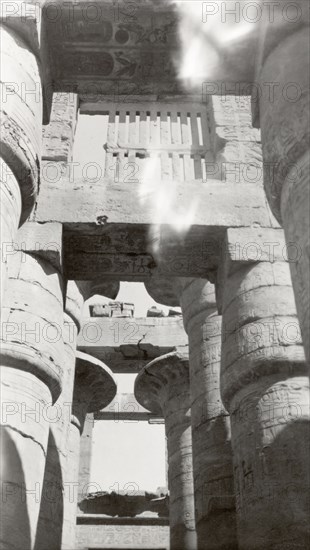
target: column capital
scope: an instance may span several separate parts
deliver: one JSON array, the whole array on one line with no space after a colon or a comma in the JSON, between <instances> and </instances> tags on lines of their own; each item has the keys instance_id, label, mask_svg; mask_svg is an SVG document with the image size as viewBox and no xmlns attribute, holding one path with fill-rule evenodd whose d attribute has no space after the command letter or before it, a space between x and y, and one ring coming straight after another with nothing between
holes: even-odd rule
<instances>
[{"instance_id":1,"label":"column capital","mask_svg":"<svg viewBox=\"0 0 310 550\"><path fill-rule=\"evenodd\" d=\"M283 229L279 227L263 228L259 227L255 228L246 227L240 228L231 228L227 229L225 237L223 240L216 284L216 293L219 313L222 313L223 301L223 295L227 279L231 275L237 271L247 266L253 266L258 263L278 264L280 272L287 271L283 264L288 261L288 257L294 253L298 256L299 252L296 243L290 243L292 250L287 250ZM286 281L289 285L289 280Z\"/></svg>"},{"instance_id":2,"label":"column capital","mask_svg":"<svg viewBox=\"0 0 310 550\"><path fill-rule=\"evenodd\" d=\"M201 315L205 316L203 320L217 310L216 298L214 285L206 279L183 279L184 283L180 301L182 309L184 326L186 332L188 332L190 324L197 316Z\"/></svg>"},{"instance_id":3,"label":"column capital","mask_svg":"<svg viewBox=\"0 0 310 550\"><path fill-rule=\"evenodd\" d=\"M217 309L214 285L206 279L181 277L176 278L152 277L145 282L145 287L149 295L157 302L166 306L176 307L180 306L182 310L184 326L185 330L188 331L188 324L192 318L202 313L210 314Z\"/></svg>"},{"instance_id":4,"label":"column capital","mask_svg":"<svg viewBox=\"0 0 310 550\"><path fill-rule=\"evenodd\" d=\"M287 186L295 187L301 175L307 172L307 167L303 165L302 158L309 150L309 54L308 50L309 22L305 22L297 27L294 33L290 32L292 25L286 24L285 30L275 43L271 28L267 28L268 33L262 46L263 57L257 70L257 78L260 95L253 101L254 123L261 128L264 168L264 187L272 211L278 221L283 224L283 199L282 194ZM305 11L309 12L309 5L302 4ZM290 64L286 63L286 59L290 59ZM298 2L293 5L298 8Z\"/></svg>"},{"instance_id":5,"label":"column capital","mask_svg":"<svg viewBox=\"0 0 310 550\"><path fill-rule=\"evenodd\" d=\"M96 358L82 352L77 351L76 358L76 367L72 411L72 417L71 422L77 426L82 434L85 417L87 413L95 412L107 406L115 398L117 386L111 370L106 365Z\"/></svg>"},{"instance_id":6,"label":"column capital","mask_svg":"<svg viewBox=\"0 0 310 550\"><path fill-rule=\"evenodd\" d=\"M17 233L16 240L13 244L14 252L22 251L26 253L35 255L48 262L59 272L61 273L63 269L62 244L63 232L63 224L56 222L37 223L35 222L25 222L20 228Z\"/></svg>"},{"instance_id":7,"label":"column capital","mask_svg":"<svg viewBox=\"0 0 310 550\"><path fill-rule=\"evenodd\" d=\"M173 278L163 277L157 276L148 278L144 283L146 290L152 299L156 302L165 306L172 307L176 307L180 306L180 296L182 288L182 282L184 278Z\"/></svg>"},{"instance_id":8,"label":"column capital","mask_svg":"<svg viewBox=\"0 0 310 550\"><path fill-rule=\"evenodd\" d=\"M136 379L134 391L137 401L145 408L149 410L153 413L165 416L163 404L163 400L165 400L165 394L168 398L170 393L172 398L174 393L175 385L179 381L183 380L189 382L189 370L188 347L184 345L184 348L180 348L176 351L163 355L147 364L139 373Z\"/></svg>"}]
</instances>

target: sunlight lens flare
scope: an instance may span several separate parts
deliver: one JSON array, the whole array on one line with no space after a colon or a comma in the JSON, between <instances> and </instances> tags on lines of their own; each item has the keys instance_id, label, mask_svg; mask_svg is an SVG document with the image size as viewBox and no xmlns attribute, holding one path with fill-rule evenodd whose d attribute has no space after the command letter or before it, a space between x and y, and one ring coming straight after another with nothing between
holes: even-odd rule
<instances>
[{"instance_id":1,"label":"sunlight lens flare","mask_svg":"<svg viewBox=\"0 0 310 550\"><path fill-rule=\"evenodd\" d=\"M205 2L194 0L169 0L174 7L179 17L178 29L180 42L180 52L175 62L179 78L184 81L184 86L195 87L204 79L213 79L219 66L223 59L228 60L233 50L245 41L248 35L257 32L257 25L261 12L262 0L258 0L255 6L249 4L248 0L242 0L234 2L225 0L218 0Z\"/></svg>"},{"instance_id":2,"label":"sunlight lens flare","mask_svg":"<svg viewBox=\"0 0 310 550\"><path fill-rule=\"evenodd\" d=\"M152 251L155 255L160 254L160 247L162 242L164 245L165 235L164 226L174 233L181 241L186 235L193 223L198 206L198 198L194 197L190 203L183 207L178 206L179 182L174 180L161 180L160 157L151 157L146 159L141 181L139 192L139 196L141 205L151 209L153 212L153 224L150 231L150 240Z\"/></svg>"}]
</instances>

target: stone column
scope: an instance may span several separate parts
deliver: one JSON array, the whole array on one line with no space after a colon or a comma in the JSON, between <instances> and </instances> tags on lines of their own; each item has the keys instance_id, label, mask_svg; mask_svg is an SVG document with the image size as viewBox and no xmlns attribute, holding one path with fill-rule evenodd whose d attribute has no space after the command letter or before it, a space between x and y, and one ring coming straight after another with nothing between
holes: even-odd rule
<instances>
[{"instance_id":1,"label":"stone column","mask_svg":"<svg viewBox=\"0 0 310 550\"><path fill-rule=\"evenodd\" d=\"M92 449L93 441L94 415L93 413L88 413L86 417L83 431L80 442L80 449L79 472L78 503L85 497L89 488L91 468Z\"/></svg>"},{"instance_id":2,"label":"stone column","mask_svg":"<svg viewBox=\"0 0 310 550\"><path fill-rule=\"evenodd\" d=\"M84 302L84 292L87 293L90 283L86 282L77 283L69 280L67 284L65 304L63 316L63 328L64 350L62 358L63 380L63 390L54 406L54 411L51 417L55 420L50 423L50 428L41 504L36 540L35 550L52 550L56 548L61 548L70 531L75 532L75 526L68 523L65 512L67 508L66 501L68 497L69 489L66 485L68 462L68 443L70 426L75 367L76 346L77 336L80 326L80 319ZM45 533L49 533L48 538Z\"/></svg>"},{"instance_id":3,"label":"stone column","mask_svg":"<svg viewBox=\"0 0 310 550\"><path fill-rule=\"evenodd\" d=\"M1 380L2 416L1 420L2 480L1 543L3 549L34 549L39 514L49 433L51 404L60 396L63 378L63 291L61 259L62 230L60 224L47 224L43 226L29 223L28 237L32 236L37 248L37 252L16 252L9 260L9 277L2 310L1 359ZM53 242L53 251L48 251L49 242ZM57 244L59 251L54 251Z\"/></svg>"},{"instance_id":4,"label":"stone column","mask_svg":"<svg viewBox=\"0 0 310 550\"><path fill-rule=\"evenodd\" d=\"M229 230L223 251L223 259L218 276L218 296L223 318L221 392L224 404L230 413L238 529L238 541L240 550L282 550L286 548L303 549L309 546L309 456L310 452L309 429L309 383L297 315L288 262L253 261L244 257L239 261L232 254L233 247L242 240L241 230Z\"/></svg>"},{"instance_id":5,"label":"stone column","mask_svg":"<svg viewBox=\"0 0 310 550\"><path fill-rule=\"evenodd\" d=\"M180 302L183 314L184 326L189 338L189 350L193 460L196 521L198 548L202 550L237 550L236 518L234 493L230 423L229 415L223 405L220 394L221 330L222 320L217 310L214 285L203 279L184 279Z\"/></svg>"},{"instance_id":6,"label":"stone column","mask_svg":"<svg viewBox=\"0 0 310 550\"><path fill-rule=\"evenodd\" d=\"M135 395L138 402L144 407L157 414L162 414L165 420L165 426L168 448L168 484L169 488L170 544L171 550L196 550L196 541L192 468L192 454L189 389L188 359L187 352L173 352L152 361L141 370L136 379L135 386Z\"/></svg>"},{"instance_id":7,"label":"stone column","mask_svg":"<svg viewBox=\"0 0 310 550\"><path fill-rule=\"evenodd\" d=\"M87 281L75 281L69 280L66 286L66 295L64 311L64 325L63 329L64 351L62 360L63 374L63 391L54 406L54 412L52 416L55 420L51 422L42 497L39 521L36 540L36 550L52 550L56 548L73 549L72 542L75 536L76 522L71 513L71 501L73 497L71 482L71 475L72 462L68 447L70 429L75 370L77 337L81 326L82 312L85 300L99 291L111 298L115 298L119 289L119 282L102 283ZM51 533L47 539L46 532Z\"/></svg>"},{"instance_id":8,"label":"stone column","mask_svg":"<svg viewBox=\"0 0 310 550\"><path fill-rule=\"evenodd\" d=\"M1 298L5 289L7 274L7 258L13 248L18 226L28 218L35 202L38 186L40 169L43 109L42 90L42 79L46 85L46 77L39 66L40 60L43 56L41 44L41 10L38 4L33 5L27 4L27 14L23 13L23 6L26 10L26 4L22 3L11 5L4 3L1 10L0 23L1 56L0 97L0 117L1 121L0 144L0 189L1 211L0 225L1 231ZM46 120L48 115L49 105L44 101ZM45 58L46 69L48 64Z\"/></svg>"},{"instance_id":9,"label":"stone column","mask_svg":"<svg viewBox=\"0 0 310 550\"><path fill-rule=\"evenodd\" d=\"M282 6L277 7L275 13L275 22L266 28L262 23L262 40L260 45L261 57L257 78L260 85L260 100L258 104L253 101L255 114L254 123L261 126L264 166L264 184L268 200L273 213L283 227L290 258L290 266L298 316L307 357L310 361L310 291L309 287L310 271L310 231L309 216L310 194L310 158L309 145L310 139L309 92L309 7L306 2L298 2L294 4L295 15L298 21L295 25L283 16ZM282 29L281 36L275 39L274 28Z\"/></svg>"},{"instance_id":10,"label":"stone column","mask_svg":"<svg viewBox=\"0 0 310 550\"><path fill-rule=\"evenodd\" d=\"M198 548L202 550L209 549L237 549L237 541L231 441L230 440L230 418L223 405L220 394L221 328L221 317L217 312L214 285L203 279L179 279L166 280L151 280L145 285L149 293L157 302L172 306L181 305L184 325L189 339L189 360L193 464L194 491L195 497L195 512Z\"/></svg>"},{"instance_id":11,"label":"stone column","mask_svg":"<svg viewBox=\"0 0 310 550\"><path fill-rule=\"evenodd\" d=\"M68 471L67 484L69 491L69 497L66 502L67 507L66 514L67 521L72 525L76 525L77 504L79 477L79 466L80 440L84 425L85 420L87 413L95 412L107 406L112 401L116 394L116 385L112 373L109 368L100 361L89 355L81 352L77 352L76 361L76 367L71 422L69 431L68 446ZM71 542L67 536L63 549L70 550L75 548L75 531L71 530L72 537Z\"/></svg>"}]
</instances>

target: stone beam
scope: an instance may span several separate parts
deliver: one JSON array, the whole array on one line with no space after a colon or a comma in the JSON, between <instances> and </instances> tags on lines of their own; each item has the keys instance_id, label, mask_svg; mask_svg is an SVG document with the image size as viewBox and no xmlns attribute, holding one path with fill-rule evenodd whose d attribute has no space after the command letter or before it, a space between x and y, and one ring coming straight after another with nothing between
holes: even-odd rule
<instances>
[{"instance_id":1,"label":"stone beam","mask_svg":"<svg viewBox=\"0 0 310 550\"><path fill-rule=\"evenodd\" d=\"M53 184L44 180L32 221L39 222L57 221L64 225L64 259L66 276L70 279L79 280L90 280L100 277L129 281L143 281L154 275L198 277L205 277L207 272L216 270L218 264L220 244L228 227L271 227L276 224L266 206L266 200L263 189L254 184L242 183L235 185L224 184L216 180L205 182L200 180L180 182L176 191L174 211L180 215L188 211L188 205L192 203L193 197L201 197L193 214L190 227L181 234L171 224L171 215L162 216L160 225L155 226L154 222L158 217L155 198L142 205L139 184L122 185L106 179L90 186L89 182L62 179L57 183ZM154 252L151 240L158 242L158 254Z\"/></svg>"},{"instance_id":2,"label":"stone beam","mask_svg":"<svg viewBox=\"0 0 310 550\"><path fill-rule=\"evenodd\" d=\"M125 2L97 1L90 3L86 1L78 2L74 1L64 2L56 0L50 7L47 2L44 14L47 25L47 38L53 62L54 85L56 91L73 91L83 96L90 93L95 97L109 95L140 93L175 92L180 88L172 60L173 55L178 45L177 34L177 14L166 2Z\"/></svg>"},{"instance_id":3,"label":"stone beam","mask_svg":"<svg viewBox=\"0 0 310 550\"><path fill-rule=\"evenodd\" d=\"M139 319L117 318L86 318L83 323L78 339L78 349L93 356L106 363L113 372L126 373L138 372L151 360L162 355L173 351L177 348L187 345L187 336L184 330L182 318L143 318Z\"/></svg>"},{"instance_id":4,"label":"stone beam","mask_svg":"<svg viewBox=\"0 0 310 550\"><path fill-rule=\"evenodd\" d=\"M94 420L113 420L114 422L125 421L148 421L155 418L159 420L162 419L162 416L153 414L138 403L133 393L118 393L112 402L108 406L94 414Z\"/></svg>"},{"instance_id":5,"label":"stone beam","mask_svg":"<svg viewBox=\"0 0 310 550\"><path fill-rule=\"evenodd\" d=\"M174 7L171 2L159 0L138 0L134 2L98 0L94 2L57 0L53 3L47 2L43 10L43 20L46 28L45 32L51 61L51 71L55 91L76 92L82 97L91 94L95 100L107 95L162 94L182 92L188 83L180 80L177 75L181 68L182 56L187 53L192 39L201 38L201 58L199 75L193 64L193 73L186 76L198 89L205 85L207 94L250 95L255 79L260 37L265 38L267 52L285 36L295 33L307 20L308 12L303 8L301 16L293 18L286 7L289 2L277 3L271 1L257 2L253 13L249 11L246 2L235 2L224 0L218 5L184 0ZM297 6L304 8L305 0L298 0ZM239 32L237 21L241 22L243 32ZM270 22L266 32L265 18Z\"/></svg>"},{"instance_id":6,"label":"stone beam","mask_svg":"<svg viewBox=\"0 0 310 550\"><path fill-rule=\"evenodd\" d=\"M47 39L51 56L55 91L73 91L83 97L90 93L97 99L107 95L134 94L165 94L182 92L183 84L177 75L179 67L175 62L180 47L179 28L183 16L193 15L193 5L180 9L176 9L170 2L162 0L129 2L122 1L112 2L98 0L90 4L85 1L72 1L47 3L44 12L47 29ZM241 87L248 96L254 74L254 57L257 40L258 25L252 25L257 31L238 41L234 48L230 48L229 60L224 59L213 68L212 85L227 82L225 93L236 93L236 83L245 85ZM212 41L206 43L205 32L208 28L203 18L200 3L196 2L199 11L194 9L193 26L207 45L206 57L214 48ZM215 45L217 50L221 50L221 43ZM199 85L205 80L202 75ZM241 67L239 61L241 56L243 60ZM188 15L186 9L190 10Z\"/></svg>"}]
</instances>

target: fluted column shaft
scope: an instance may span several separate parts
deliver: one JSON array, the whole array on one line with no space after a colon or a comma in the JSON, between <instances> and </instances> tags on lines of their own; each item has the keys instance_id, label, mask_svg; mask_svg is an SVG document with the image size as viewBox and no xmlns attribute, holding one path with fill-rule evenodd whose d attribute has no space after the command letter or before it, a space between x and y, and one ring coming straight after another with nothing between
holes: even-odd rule
<instances>
[{"instance_id":1,"label":"fluted column shaft","mask_svg":"<svg viewBox=\"0 0 310 550\"><path fill-rule=\"evenodd\" d=\"M135 394L138 402L150 410L162 414L165 420L165 427L167 439L168 455L168 476L169 500L170 532L170 550L196 550L196 540L194 506L192 461L192 452L188 360L178 354L172 353L161 357L148 364L138 375L135 386Z\"/></svg>"},{"instance_id":2,"label":"fluted column shaft","mask_svg":"<svg viewBox=\"0 0 310 550\"><path fill-rule=\"evenodd\" d=\"M0 115L1 121L0 144L0 180L1 216L0 220L1 234L1 299L6 286L7 272L7 260L13 249L18 226L26 220L30 213L35 201L38 186L41 154L42 124L42 94L41 79L37 56L19 33L8 27L4 24L0 24L1 58L1 73L0 80L1 88ZM23 24L27 27L27 20Z\"/></svg>"},{"instance_id":3,"label":"fluted column shaft","mask_svg":"<svg viewBox=\"0 0 310 550\"><path fill-rule=\"evenodd\" d=\"M63 380L62 360L63 356L63 298L61 266L50 260L46 251L42 256L20 252L10 258L8 283L2 309L1 361L2 409L1 429L4 466L2 470L2 485L1 538L1 549L34 549L40 507L50 423L53 421L52 406L60 394ZM57 232L54 230L51 240L55 246Z\"/></svg>"},{"instance_id":4,"label":"fluted column shaft","mask_svg":"<svg viewBox=\"0 0 310 550\"><path fill-rule=\"evenodd\" d=\"M285 548L306 548L309 541L308 523L309 509L309 406L309 384L296 311L288 264L283 262L263 263L235 264L232 269L226 269L226 276L222 279L223 291L222 307L223 325L221 388L223 401L230 414L238 527L238 541L240 550L279 550Z\"/></svg>"},{"instance_id":5,"label":"fluted column shaft","mask_svg":"<svg viewBox=\"0 0 310 550\"><path fill-rule=\"evenodd\" d=\"M199 550L237 549L237 543L233 473L229 415L223 405L220 394L221 329L222 323L221 316L217 314L214 286L205 280L184 280L180 300L185 328L189 339L189 355L193 464L196 525Z\"/></svg>"},{"instance_id":6,"label":"fluted column shaft","mask_svg":"<svg viewBox=\"0 0 310 550\"><path fill-rule=\"evenodd\" d=\"M282 32L282 41L274 43L272 39L273 25L264 33L265 43L260 46L263 53L258 79L262 91L259 106L259 123L261 128L264 165L264 184L269 203L274 214L283 227L291 261L290 266L298 316L307 357L310 361L310 291L309 287L310 271L310 248L309 244L310 234L309 214L310 196L310 161L309 144L310 140L309 81L309 7L305 1L294 6L300 10L299 15L300 27L292 34ZM303 18L306 25L301 25Z\"/></svg>"}]
</instances>

